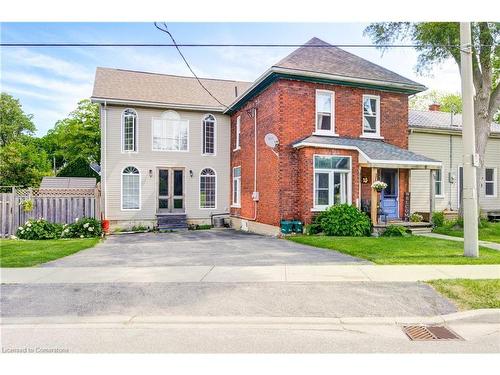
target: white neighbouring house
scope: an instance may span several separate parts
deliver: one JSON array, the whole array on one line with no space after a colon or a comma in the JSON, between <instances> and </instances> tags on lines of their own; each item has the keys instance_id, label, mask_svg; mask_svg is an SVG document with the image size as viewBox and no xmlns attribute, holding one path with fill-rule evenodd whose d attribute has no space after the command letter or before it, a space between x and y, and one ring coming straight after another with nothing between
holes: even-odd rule
<instances>
[{"instance_id":1,"label":"white neighbouring house","mask_svg":"<svg viewBox=\"0 0 500 375\"><path fill-rule=\"evenodd\" d=\"M101 134L101 148L102 210L105 218L109 219L111 227L129 228L136 225L152 226L157 223L166 229L186 226L190 223L202 224L210 222L211 215L229 212L230 180L230 117L222 113L225 108L207 93L194 78L107 68L97 68L91 101L100 104ZM202 79L203 84L223 103L230 103L251 84L245 82L211 79Z\"/></svg>"},{"instance_id":2,"label":"white neighbouring house","mask_svg":"<svg viewBox=\"0 0 500 375\"><path fill-rule=\"evenodd\" d=\"M463 178L462 170L463 160L462 129L462 118L460 114L453 114L431 109L427 111L415 110L409 110L409 150L443 162L442 168L436 172L435 191L435 205L436 211L458 211L460 207ZM480 181L480 207L484 214L491 212L500 211L500 124L492 123L491 132L487 145L485 157L485 166L482 170L478 170L478 177ZM428 200L430 188L428 171L412 171L410 180L411 202L412 212L429 212ZM435 104L432 108L440 109Z\"/></svg>"}]
</instances>

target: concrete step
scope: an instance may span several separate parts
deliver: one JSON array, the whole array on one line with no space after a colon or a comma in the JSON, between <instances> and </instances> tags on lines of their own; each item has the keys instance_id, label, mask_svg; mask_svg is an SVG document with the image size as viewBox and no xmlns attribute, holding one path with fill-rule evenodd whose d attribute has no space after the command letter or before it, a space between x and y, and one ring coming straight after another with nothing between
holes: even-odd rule
<instances>
[{"instance_id":1,"label":"concrete step","mask_svg":"<svg viewBox=\"0 0 500 375\"><path fill-rule=\"evenodd\" d=\"M429 227L410 227L409 229L412 234L427 233L431 233L432 231L432 226L427 226Z\"/></svg>"},{"instance_id":2,"label":"concrete step","mask_svg":"<svg viewBox=\"0 0 500 375\"><path fill-rule=\"evenodd\" d=\"M188 229L186 214L158 214L157 216L158 230L169 230Z\"/></svg>"}]
</instances>

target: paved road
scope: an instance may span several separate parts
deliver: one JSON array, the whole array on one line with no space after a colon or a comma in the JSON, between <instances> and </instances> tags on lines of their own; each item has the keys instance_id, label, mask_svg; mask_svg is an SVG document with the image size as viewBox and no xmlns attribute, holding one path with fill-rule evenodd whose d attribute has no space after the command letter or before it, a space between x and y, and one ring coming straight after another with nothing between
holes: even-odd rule
<instances>
[{"instance_id":1,"label":"paved road","mask_svg":"<svg viewBox=\"0 0 500 375\"><path fill-rule=\"evenodd\" d=\"M289 283L274 282L270 283L140 283L52 284L17 284L1 285L1 317L90 316L111 315L216 316L311 316L315 317L376 316L427 316L444 314L456 311L456 307L438 294L428 285L419 283L375 283L353 282L331 283Z\"/></svg>"},{"instance_id":2,"label":"paved road","mask_svg":"<svg viewBox=\"0 0 500 375\"><path fill-rule=\"evenodd\" d=\"M113 317L82 323L77 318L74 322L25 324L11 320L2 326L2 350L29 349L54 349L66 352L76 352L187 353L365 353L412 353L416 352L437 353L498 353L500 349L499 315L498 310L491 315L449 321L445 324L462 337L465 341L411 342L400 329L403 324L419 322L412 319L397 319L393 321L382 319L340 321L333 319L318 318L314 319L273 319L269 318L259 319L243 318L226 321L222 318L170 319L159 318L147 319L134 318L120 323L113 323Z\"/></svg>"},{"instance_id":3,"label":"paved road","mask_svg":"<svg viewBox=\"0 0 500 375\"><path fill-rule=\"evenodd\" d=\"M99 267L122 266L138 267L161 266L253 266L291 264L337 264L362 263L369 264L370 262L336 252L311 247L276 238L230 230L211 230L209 231L192 231L169 233L152 233L110 236L102 243L93 248L43 265L42 267Z\"/></svg>"}]
</instances>

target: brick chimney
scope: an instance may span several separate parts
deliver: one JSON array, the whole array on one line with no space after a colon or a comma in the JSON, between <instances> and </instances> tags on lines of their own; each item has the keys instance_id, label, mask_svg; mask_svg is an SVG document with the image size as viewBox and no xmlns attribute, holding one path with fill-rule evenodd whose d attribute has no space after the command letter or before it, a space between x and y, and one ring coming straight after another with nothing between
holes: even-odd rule
<instances>
[{"instance_id":1,"label":"brick chimney","mask_svg":"<svg viewBox=\"0 0 500 375\"><path fill-rule=\"evenodd\" d=\"M440 104L438 103L433 103L429 105L429 111L440 111Z\"/></svg>"}]
</instances>

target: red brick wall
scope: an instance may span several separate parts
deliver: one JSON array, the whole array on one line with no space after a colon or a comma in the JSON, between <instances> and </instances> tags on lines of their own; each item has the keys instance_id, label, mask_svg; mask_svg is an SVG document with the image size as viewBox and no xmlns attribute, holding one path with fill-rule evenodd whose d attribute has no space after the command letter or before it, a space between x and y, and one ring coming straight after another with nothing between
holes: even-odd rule
<instances>
[{"instance_id":1,"label":"red brick wall","mask_svg":"<svg viewBox=\"0 0 500 375\"><path fill-rule=\"evenodd\" d=\"M312 155L321 151L316 149L298 151L292 147L293 143L312 134L315 129L315 94L316 88L335 91L335 129L340 136L359 137L362 133L362 94L380 95L381 101L381 134L388 142L404 148L408 147L407 135L408 113L407 95L394 93L290 80L279 80L271 85L231 116L231 149L235 144L236 117L241 116L240 150L231 154L231 167L242 165L242 186L241 209L231 208L231 214L253 220L254 214L254 203L251 196L253 189L254 157L254 128L253 119L246 112L255 105L257 109L257 124L258 128L257 141L257 190L260 194L260 199L257 205L257 221L278 226L280 219L299 218L308 221L311 217L313 177L312 162ZM356 152L324 149L321 153L332 154L344 154L353 156L352 203L357 203L359 175ZM279 154L279 158L264 144L264 135L271 132L278 136L280 143L276 150Z\"/></svg>"}]
</instances>

